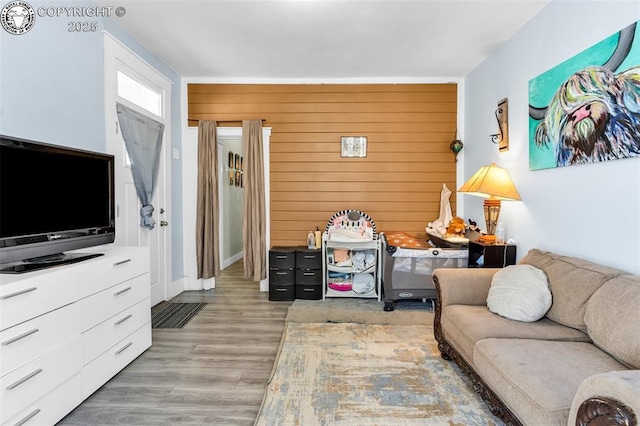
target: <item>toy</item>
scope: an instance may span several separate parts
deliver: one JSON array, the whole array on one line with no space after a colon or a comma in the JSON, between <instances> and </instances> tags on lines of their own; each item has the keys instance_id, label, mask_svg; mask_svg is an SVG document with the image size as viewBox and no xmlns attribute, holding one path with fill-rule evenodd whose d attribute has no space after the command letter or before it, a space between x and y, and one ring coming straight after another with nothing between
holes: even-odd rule
<instances>
[{"instance_id":1,"label":"toy","mask_svg":"<svg viewBox=\"0 0 640 426\"><path fill-rule=\"evenodd\" d=\"M466 224L462 218L455 216L449 223L446 229L445 237L451 237L455 236L460 237L464 237L466 228Z\"/></svg>"}]
</instances>

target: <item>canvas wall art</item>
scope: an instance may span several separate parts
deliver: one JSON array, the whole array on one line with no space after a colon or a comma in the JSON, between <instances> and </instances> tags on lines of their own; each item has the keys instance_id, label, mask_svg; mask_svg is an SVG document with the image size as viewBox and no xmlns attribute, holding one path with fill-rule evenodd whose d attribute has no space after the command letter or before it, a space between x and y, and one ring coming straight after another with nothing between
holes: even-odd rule
<instances>
[{"instance_id":1,"label":"canvas wall art","mask_svg":"<svg viewBox=\"0 0 640 426\"><path fill-rule=\"evenodd\" d=\"M529 81L529 169L536 170L580 164L584 164L640 156L640 29L640 24L634 23L544 73Z\"/></svg>"}]
</instances>

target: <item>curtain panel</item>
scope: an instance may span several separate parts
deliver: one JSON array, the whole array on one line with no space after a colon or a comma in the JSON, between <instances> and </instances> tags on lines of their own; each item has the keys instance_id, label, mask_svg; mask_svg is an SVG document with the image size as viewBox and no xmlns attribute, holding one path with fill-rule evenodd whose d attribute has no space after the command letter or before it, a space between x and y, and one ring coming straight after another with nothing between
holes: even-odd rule
<instances>
[{"instance_id":1,"label":"curtain panel","mask_svg":"<svg viewBox=\"0 0 640 426\"><path fill-rule=\"evenodd\" d=\"M152 216L154 209L151 203L156 186L162 148L164 125L159 122L120 103L116 103L118 120L127 151L131 162L131 167L135 188L142 205L140 213L141 217L141 225L151 230L155 227L155 221Z\"/></svg>"},{"instance_id":2,"label":"curtain panel","mask_svg":"<svg viewBox=\"0 0 640 426\"><path fill-rule=\"evenodd\" d=\"M197 191L196 236L197 278L202 279L212 278L220 274L220 262L218 250L219 244L218 182L217 139L216 121L200 121L198 129L198 168Z\"/></svg>"},{"instance_id":3,"label":"curtain panel","mask_svg":"<svg viewBox=\"0 0 640 426\"><path fill-rule=\"evenodd\" d=\"M246 176L244 199L243 238L244 262L244 272L245 278L251 278L255 281L265 280L267 276L266 265L266 257L267 253L266 242L266 216L263 153L262 120L243 120L243 151L246 164Z\"/></svg>"}]
</instances>

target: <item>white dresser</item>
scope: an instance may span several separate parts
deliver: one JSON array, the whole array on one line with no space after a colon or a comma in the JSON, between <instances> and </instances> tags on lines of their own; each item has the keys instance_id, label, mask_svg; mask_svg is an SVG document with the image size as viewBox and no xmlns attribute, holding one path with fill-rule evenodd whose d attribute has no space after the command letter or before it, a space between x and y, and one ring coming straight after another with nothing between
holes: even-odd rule
<instances>
[{"instance_id":1,"label":"white dresser","mask_svg":"<svg viewBox=\"0 0 640 426\"><path fill-rule=\"evenodd\" d=\"M150 265L148 248L121 247L110 245L79 251L84 252L99 252L105 255L78 263L17 275L0 274L0 425L53 425L143 352L151 345L150 296Z\"/></svg>"}]
</instances>

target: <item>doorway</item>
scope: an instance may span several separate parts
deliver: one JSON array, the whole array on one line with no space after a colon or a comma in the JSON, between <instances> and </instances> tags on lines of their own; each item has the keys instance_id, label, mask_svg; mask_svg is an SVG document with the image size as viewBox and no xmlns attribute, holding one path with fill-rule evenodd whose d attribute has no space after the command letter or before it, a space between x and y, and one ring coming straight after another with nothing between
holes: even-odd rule
<instances>
[{"instance_id":1,"label":"doorway","mask_svg":"<svg viewBox=\"0 0 640 426\"><path fill-rule=\"evenodd\" d=\"M171 84L169 80L108 34L104 34L105 55L105 102L106 144L107 152L115 156L116 166L115 174L116 202L116 245L137 246L148 246L150 254L151 304L153 306L168 298L167 286L171 277L171 241L168 227L171 222L169 208L171 204L169 188L170 178L170 162L169 153L171 144L170 109ZM165 125L164 130L157 183L152 203L155 209L153 216L157 224L152 231L140 225L140 211L141 205L136 192L131 171L131 165L119 127L116 110L116 101Z\"/></svg>"},{"instance_id":2,"label":"doorway","mask_svg":"<svg viewBox=\"0 0 640 426\"><path fill-rule=\"evenodd\" d=\"M183 136L182 155L183 214L184 220L183 251L186 281L184 290L198 290L215 288L215 279L197 279L196 246L195 238L197 201L195 188L197 188L198 154L197 150L198 142L198 127L185 125ZM263 153L265 188L265 204L269 206L270 196L269 176L270 172L269 163L269 142L271 134L271 127L263 127ZM217 127L217 138L242 138L242 127ZM267 235L265 243L268 249L270 245L270 211L267 206L266 213L266 227ZM260 291L268 293L268 279L260 281ZM222 172L219 176L220 184L228 184L228 180L224 182ZM185 82L184 91L185 97L187 92L186 88L187 82ZM219 158L222 155L218 151Z\"/></svg>"},{"instance_id":3,"label":"doorway","mask_svg":"<svg viewBox=\"0 0 640 426\"><path fill-rule=\"evenodd\" d=\"M221 271L243 258L243 245L242 224L244 212L244 161L242 136L232 135L224 131L217 139L218 155L219 183L218 187L219 197L219 222L220 236L219 243L220 263Z\"/></svg>"}]
</instances>

